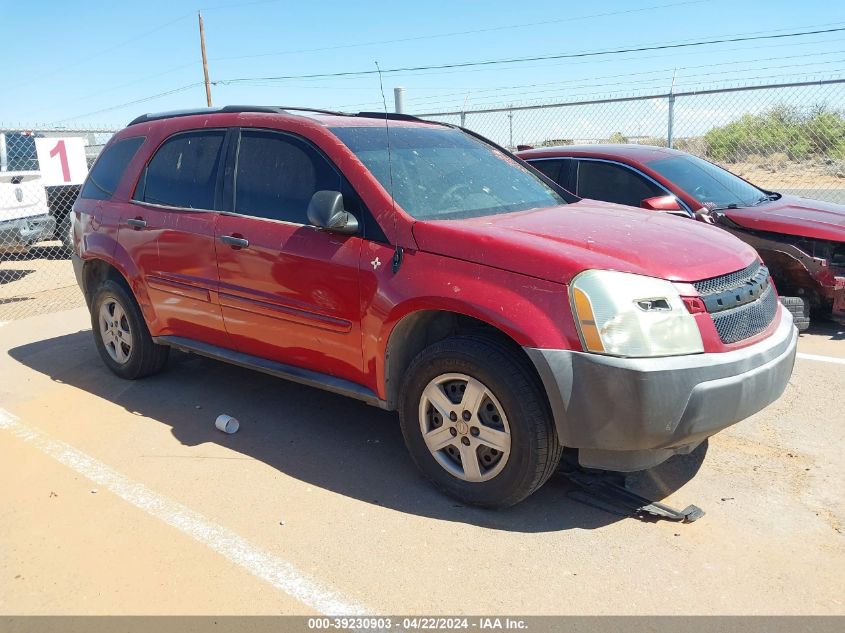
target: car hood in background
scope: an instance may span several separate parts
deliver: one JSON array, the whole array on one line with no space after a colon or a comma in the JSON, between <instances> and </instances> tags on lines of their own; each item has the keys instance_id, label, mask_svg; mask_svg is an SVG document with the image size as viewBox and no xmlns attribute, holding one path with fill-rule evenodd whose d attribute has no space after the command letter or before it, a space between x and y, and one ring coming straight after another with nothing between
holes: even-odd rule
<instances>
[{"instance_id":1,"label":"car hood in background","mask_svg":"<svg viewBox=\"0 0 845 633\"><path fill-rule=\"evenodd\" d=\"M749 229L820 239L839 241L845 241L845 205L842 205L794 196L783 196L779 199L757 206L722 211L730 220L743 227Z\"/></svg>"},{"instance_id":2,"label":"car hood in background","mask_svg":"<svg viewBox=\"0 0 845 633\"><path fill-rule=\"evenodd\" d=\"M717 227L662 213L585 199L578 202L557 207L461 220L417 221L412 231L421 250L567 284L575 274L587 269L605 269L647 275L675 281L695 281L732 272L748 266L758 256L753 249L735 237Z\"/></svg>"}]
</instances>

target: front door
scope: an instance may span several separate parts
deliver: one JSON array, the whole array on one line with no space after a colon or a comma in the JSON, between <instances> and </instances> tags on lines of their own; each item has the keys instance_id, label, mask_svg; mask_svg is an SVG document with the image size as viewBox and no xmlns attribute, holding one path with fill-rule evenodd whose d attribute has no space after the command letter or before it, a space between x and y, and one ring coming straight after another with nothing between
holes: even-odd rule
<instances>
[{"instance_id":1,"label":"front door","mask_svg":"<svg viewBox=\"0 0 845 633\"><path fill-rule=\"evenodd\" d=\"M275 131L242 129L233 161L232 212L221 214L216 227L216 246L220 285L219 298L226 328L235 347L241 352L354 381L361 382L361 342L358 263L362 242L359 236L339 235L309 226L305 211L314 192L322 190L343 191L343 179L334 166L310 143L298 137Z\"/></svg>"}]
</instances>

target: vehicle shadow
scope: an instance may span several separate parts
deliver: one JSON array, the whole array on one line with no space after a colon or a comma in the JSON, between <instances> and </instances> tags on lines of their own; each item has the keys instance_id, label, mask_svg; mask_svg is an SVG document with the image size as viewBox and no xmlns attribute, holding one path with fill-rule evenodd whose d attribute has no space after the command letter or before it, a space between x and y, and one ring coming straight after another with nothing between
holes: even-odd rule
<instances>
[{"instance_id":1,"label":"vehicle shadow","mask_svg":"<svg viewBox=\"0 0 845 633\"><path fill-rule=\"evenodd\" d=\"M173 352L168 368L158 375L130 383L113 376L103 365L94 348L90 329L13 348L8 353L13 359L60 382L68 384L169 426L176 439L190 447L213 442L255 459L308 484L400 512L501 530L532 533L601 527L624 519L568 498L573 485L559 474L536 493L515 507L497 511L465 507L434 489L417 471L405 449L396 415L349 399L201 357ZM657 468L632 476L631 489L658 501L690 480L700 467L707 450L706 443L689 455L675 457ZM215 429L214 420L222 412L240 420L240 432L228 436Z\"/></svg>"},{"instance_id":2,"label":"vehicle shadow","mask_svg":"<svg viewBox=\"0 0 845 633\"><path fill-rule=\"evenodd\" d=\"M820 319L813 319L805 333L829 337L830 340L845 340L845 326L834 322Z\"/></svg>"},{"instance_id":3,"label":"vehicle shadow","mask_svg":"<svg viewBox=\"0 0 845 633\"><path fill-rule=\"evenodd\" d=\"M70 259L70 252L57 241L51 241L38 243L32 246L27 250L23 252L4 253L0 259L0 261L29 261L38 259L55 260L61 260Z\"/></svg>"}]
</instances>

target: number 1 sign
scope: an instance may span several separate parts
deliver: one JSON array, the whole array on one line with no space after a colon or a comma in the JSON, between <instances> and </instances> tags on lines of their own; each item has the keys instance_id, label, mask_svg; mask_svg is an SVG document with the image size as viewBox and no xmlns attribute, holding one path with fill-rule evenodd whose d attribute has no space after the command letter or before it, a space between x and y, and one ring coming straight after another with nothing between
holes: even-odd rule
<instances>
[{"instance_id":1,"label":"number 1 sign","mask_svg":"<svg viewBox=\"0 0 845 633\"><path fill-rule=\"evenodd\" d=\"M35 143L43 185L48 186L79 184L83 182L88 172L83 138L75 137L54 138L36 138Z\"/></svg>"}]
</instances>

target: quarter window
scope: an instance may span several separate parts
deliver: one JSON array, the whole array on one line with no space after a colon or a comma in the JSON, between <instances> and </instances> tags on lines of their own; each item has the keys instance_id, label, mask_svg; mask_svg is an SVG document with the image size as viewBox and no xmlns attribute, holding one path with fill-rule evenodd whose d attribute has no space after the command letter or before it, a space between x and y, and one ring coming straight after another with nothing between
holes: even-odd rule
<instances>
[{"instance_id":1,"label":"quarter window","mask_svg":"<svg viewBox=\"0 0 845 633\"><path fill-rule=\"evenodd\" d=\"M215 206L218 173L225 132L221 130L182 133L167 140L159 149L148 164L143 182L136 195L138 199L154 204L177 207L214 210Z\"/></svg>"},{"instance_id":2,"label":"quarter window","mask_svg":"<svg viewBox=\"0 0 845 633\"><path fill-rule=\"evenodd\" d=\"M115 142L105 149L92 168L80 194L81 198L101 200L109 199L115 191L126 168L144 141L144 137L132 137Z\"/></svg>"},{"instance_id":3,"label":"quarter window","mask_svg":"<svg viewBox=\"0 0 845 633\"><path fill-rule=\"evenodd\" d=\"M241 134L235 184L235 211L240 214L307 225L307 207L314 193L321 190L343 191L342 178L331 164L315 149L306 142L294 137L272 132L244 130Z\"/></svg>"},{"instance_id":4,"label":"quarter window","mask_svg":"<svg viewBox=\"0 0 845 633\"><path fill-rule=\"evenodd\" d=\"M581 197L638 207L643 199L667 194L660 187L626 167L610 163L583 160L579 162L577 181L577 194Z\"/></svg>"}]
</instances>

